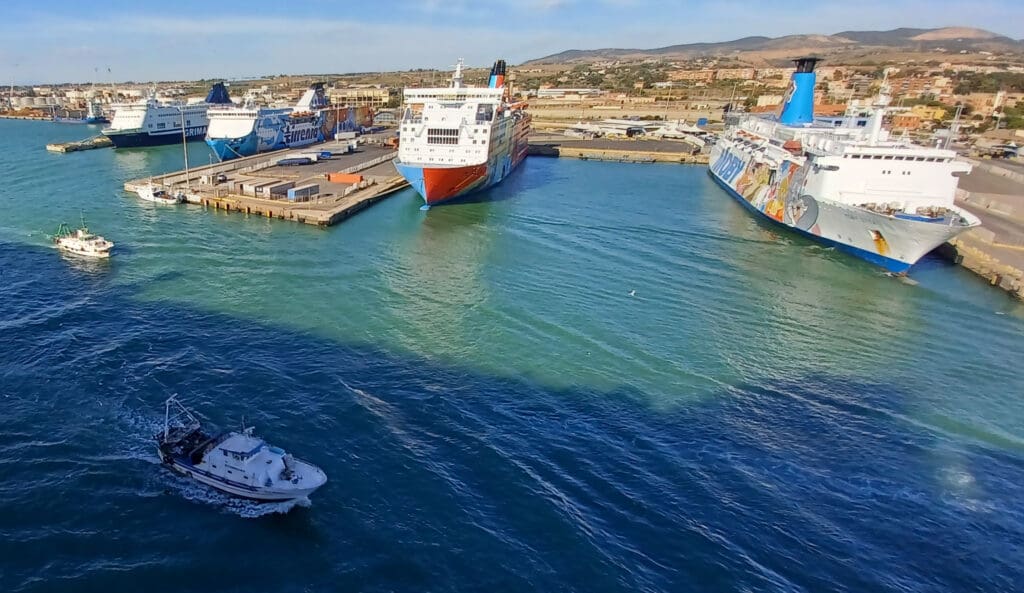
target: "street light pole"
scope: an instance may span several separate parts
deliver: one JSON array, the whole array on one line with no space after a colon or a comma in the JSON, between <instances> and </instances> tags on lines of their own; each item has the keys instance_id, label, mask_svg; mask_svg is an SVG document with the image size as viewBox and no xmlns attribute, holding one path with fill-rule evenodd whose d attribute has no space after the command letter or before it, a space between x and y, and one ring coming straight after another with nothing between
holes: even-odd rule
<instances>
[{"instance_id":1,"label":"street light pole","mask_svg":"<svg viewBox=\"0 0 1024 593\"><path fill-rule=\"evenodd\" d=\"M175 108L179 111L181 123L183 152L185 164L184 165L186 177L185 181L186 191L190 191L190 187L189 178L190 178L187 147L187 141L184 110L180 105Z\"/></svg>"},{"instance_id":2,"label":"street light pole","mask_svg":"<svg viewBox=\"0 0 1024 593\"><path fill-rule=\"evenodd\" d=\"M959 124L961 115L963 110L963 105L958 103L954 118L950 126L949 133L946 142L945 148L949 149L955 138L958 134L960 125Z\"/></svg>"}]
</instances>

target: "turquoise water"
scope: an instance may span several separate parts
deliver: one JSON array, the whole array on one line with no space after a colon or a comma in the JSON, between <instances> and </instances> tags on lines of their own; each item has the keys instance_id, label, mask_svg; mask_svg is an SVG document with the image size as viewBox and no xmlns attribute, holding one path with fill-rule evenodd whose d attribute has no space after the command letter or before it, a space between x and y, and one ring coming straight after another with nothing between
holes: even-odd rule
<instances>
[{"instance_id":1,"label":"turquoise water","mask_svg":"<svg viewBox=\"0 0 1024 593\"><path fill-rule=\"evenodd\" d=\"M535 158L479 200L421 211L418 196L406 190L332 229L139 201L121 190L124 181L182 167L180 147L48 155L43 144L96 133L88 128L35 122L0 121L0 286L0 354L0 588L25 591L109 588L256 590L836 590L1011 590L1021 578L1024 476L1023 307L955 266L929 257L905 280L753 220L696 167L618 164ZM297 509L232 502L161 470L150 442L171 392L224 426L246 417L270 440L324 467L330 483ZM109 264L68 260L50 249L45 233L80 216L118 246ZM210 162L205 145L191 143L193 165Z\"/></svg>"}]
</instances>

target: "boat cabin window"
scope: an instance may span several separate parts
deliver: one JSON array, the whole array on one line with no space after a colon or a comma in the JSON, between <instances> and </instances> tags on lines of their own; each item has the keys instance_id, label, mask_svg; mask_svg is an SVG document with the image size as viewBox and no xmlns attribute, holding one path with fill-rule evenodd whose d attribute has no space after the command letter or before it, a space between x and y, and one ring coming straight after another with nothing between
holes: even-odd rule
<instances>
[{"instance_id":1,"label":"boat cabin window","mask_svg":"<svg viewBox=\"0 0 1024 593\"><path fill-rule=\"evenodd\" d=\"M459 129L432 128L428 128L427 141L428 144L438 144L457 145L459 138Z\"/></svg>"},{"instance_id":2,"label":"boat cabin window","mask_svg":"<svg viewBox=\"0 0 1024 593\"><path fill-rule=\"evenodd\" d=\"M250 455L248 454L228 450L224 449L221 449L226 457L238 461L246 461Z\"/></svg>"}]
</instances>

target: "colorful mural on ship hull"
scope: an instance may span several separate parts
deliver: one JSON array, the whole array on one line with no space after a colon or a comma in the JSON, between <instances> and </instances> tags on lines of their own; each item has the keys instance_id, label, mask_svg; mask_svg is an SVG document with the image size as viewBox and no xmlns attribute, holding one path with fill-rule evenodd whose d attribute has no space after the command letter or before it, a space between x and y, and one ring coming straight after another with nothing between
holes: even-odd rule
<instances>
[{"instance_id":1,"label":"colorful mural on ship hull","mask_svg":"<svg viewBox=\"0 0 1024 593\"><path fill-rule=\"evenodd\" d=\"M747 160L726 151L711 164L711 172L732 188L755 210L775 221L815 235L821 234L817 224L818 204L812 196L802 193L808 169L790 161L783 161L776 170L768 163L752 159Z\"/></svg>"}]
</instances>

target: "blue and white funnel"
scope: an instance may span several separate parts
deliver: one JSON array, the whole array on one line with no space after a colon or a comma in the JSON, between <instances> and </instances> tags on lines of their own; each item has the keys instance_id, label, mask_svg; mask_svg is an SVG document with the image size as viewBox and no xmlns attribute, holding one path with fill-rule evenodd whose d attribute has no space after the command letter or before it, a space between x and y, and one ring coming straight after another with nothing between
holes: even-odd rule
<instances>
[{"instance_id":1,"label":"blue and white funnel","mask_svg":"<svg viewBox=\"0 0 1024 593\"><path fill-rule=\"evenodd\" d=\"M813 70L820 58L806 57L796 59L796 70L792 76L779 120L782 124L793 125L800 125L814 122L814 91L816 83L816 76Z\"/></svg>"}]
</instances>

